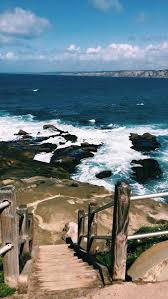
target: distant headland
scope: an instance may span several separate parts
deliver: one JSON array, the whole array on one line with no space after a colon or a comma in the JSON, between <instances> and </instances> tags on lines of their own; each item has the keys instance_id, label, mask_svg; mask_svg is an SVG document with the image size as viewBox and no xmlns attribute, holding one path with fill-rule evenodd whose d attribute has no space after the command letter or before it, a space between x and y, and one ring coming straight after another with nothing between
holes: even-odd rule
<instances>
[{"instance_id":1,"label":"distant headland","mask_svg":"<svg viewBox=\"0 0 168 299\"><path fill-rule=\"evenodd\" d=\"M48 74L55 74L59 75L80 76L88 76L107 77L121 77L146 78L168 78L168 69L164 69L166 70L128 70L110 71L89 71L71 72L60 72L54 73L56 72L45 73Z\"/></svg>"}]
</instances>

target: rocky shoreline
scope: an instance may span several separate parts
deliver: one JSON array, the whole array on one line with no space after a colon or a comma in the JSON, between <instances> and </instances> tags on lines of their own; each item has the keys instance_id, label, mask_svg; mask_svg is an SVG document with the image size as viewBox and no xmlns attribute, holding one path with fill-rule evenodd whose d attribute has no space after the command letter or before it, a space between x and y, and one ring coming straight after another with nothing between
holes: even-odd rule
<instances>
[{"instance_id":1,"label":"rocky shoreline","mask_svg":"<svg viewBox=\"0 0 168 299\"><path fill-rule=\"evenodd\" d=\"M85 142L79 144L74 144L77 140L77 136L73 135L69 132L63 131L53 125L45 124L42 130L47 130L51 133L46 137L42 137L38 133L36 137L32 137L29 133L22 130L16 132L17 140L5 142L0 141L0 151L1 163L0 167L1 185L5 185L12 184L16 186L18 205L27 204L30 210L34 213L35 219L35 237L34 239L37 244L60 242L63 227L66 223L71 221L76 222L78 209L87 209L89 202L93 201L100 205L107 203L112 199L112 193L108 191L103 187L93 185L72 180L71 175L76 170L76 166L84 159L93 157L103 144L96 145ZM164 223L168 220L165 212L168 208L167 205L153 201L141 201L132 204L130 216L130 231L133 232L141 226L141 224L146 225ZM132 176L137 182L144 183L156 179L162 175L162 171L157 161L153 159L144 159L131 162L132 168ZM134 150L146 153L157 150L160 146L155 136L147 133L142 135L134 134L130 134L130 139ZM111 212L103 212L100 221L100 229L102 234L107 233L111 231ZM35 156L43 152L52 154L50 163L43 162L34 160ZM110 169L96 173L96 177L100 180L113 175ZM62 138L58 145L50 143L49 139L56 136L61 136ZM142 214L142 205L147 214ZM67 141L71 141L70 145L66 146ZM151 216L154 210L155 217Z\"/></svg>"},{"instance_id":2,"label":"rocky shoreline","mask_svg":"<svg viewBox=\"0 0 168 299\"><path fill-rule=\"evenodd\" d=\"M76 167L80 164L83 159L92 158L102 145L102 144L97 145L86 142L81 143L77 143L78 139L77 136L66 131L63 131L51 124L47 124L43 126L43 131L49 131L49 136L42 137L39 132L36 137L32 137L29 133L21 129L14 135L18 136L17 140L7 142L1 141L0 144L0 154L1 160L0 171L1 179L21 179L36 176L54 177L60 179L67 179L76 171ZM131 160L131 166L132 172L131 177L136 181L143 184L151 180L161 177L162 171L157 160L149 158L145 158L140 160ZM147 154L158 150L161 146L156 137L148 133L141 135L130 133L129 137L132 144L132 149L140 152L143 154ZM100 180L113 175L110 169L105 169L94 176ZM41 154L45 154L47 153L51 154L51 158L49 163L37 161L35 156ZM55 137L61 137L61 141L57 144L49 142L50 139Z\"/></svg>"}]
</instances>

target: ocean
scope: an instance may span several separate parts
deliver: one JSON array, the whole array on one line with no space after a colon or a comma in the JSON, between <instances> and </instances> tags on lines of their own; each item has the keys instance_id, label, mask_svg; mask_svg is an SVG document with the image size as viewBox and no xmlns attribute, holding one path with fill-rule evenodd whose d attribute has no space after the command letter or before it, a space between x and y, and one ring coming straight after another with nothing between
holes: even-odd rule
<instances>
[{"instance_id":1,"label":"ocean","mask_svg":"<svg viewBox=\"0 0 168 299\"><path fill-rule=\"evenodd\" d=\"M119 179L125 179L129 181L133 189L134 193L141 194L152 192L168 191L168 171L168 79L136 78L85 77L79 76L39 75L28 75L0 74L0 140L5 141L14 140L20 137L13 135L22 129L34 136L40 132L40 136L48 136L52 133L43 129L44 124L53 124L62 130L66 130L78 137L77 145L84 141L102 145L94 157L83 160L74 173L73 178L83 182L87 182L98 185L102 185L113 191L115 182ZM131 178L131 167L130 162L134 160L142 159L152 157L158 161L163 171L163 176L156 180L151 181L143 185L136 182ZM161 149L146 155L131 149L132 144L129 138L130 133L135 133L141 134L148 132L155 135L161 144ZM95 174L102 170L108 170L112 170L113 175L109 179L100 180L95 177ZM41 153L34 158L49 163L52 154ZM58 144L62 137L50 138L44 142L50 142ZM68 141L65 145L59 145L59 147L68 146L72 144Z\"/></svg>"}]
</instances>

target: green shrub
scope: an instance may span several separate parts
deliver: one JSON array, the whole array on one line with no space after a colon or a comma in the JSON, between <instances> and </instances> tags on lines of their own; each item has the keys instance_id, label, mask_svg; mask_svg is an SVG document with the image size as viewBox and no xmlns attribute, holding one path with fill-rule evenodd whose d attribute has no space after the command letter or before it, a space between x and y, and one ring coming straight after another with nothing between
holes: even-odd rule
<instances>
[{"instance_id":1,"label":"green shrub","mask_svg":"<svg viewBox=\"0 0 168 299\"><path fill-rule=\"evenodd\" d=\"M4 274L2 270L0 273L0 283L3 283L4 281Z\"/></svg>"},{"instance_id":2,"label":"green shrub","mask_svg":"<svg viewBox=\"0 0 168 299\"><path fill-rule=\"evenodd\" d=\"M163 241L168 240L168 234L164 236L157 237L153 237L137 240L132 240L128 241L127 254L127 269L131 266L136 259L140 256L140 254L155 244ZM104 265L110 270L112 266L112 260L111 253L109 252L101 252L96 255L97 260L102 264ZM138 234L156 232L166 230L168 230L168 224L164 225L159 225L151 227L142 227L135 233Z\"/></svg>"},{"instance_id":3,"label":"green shrub","mask_svg":"<svg viewBox=\"0 0 168 299\"><path fill-rule=\"evenodd\" d=\"M28 253L24 253L26 254L21 254L23 255L19 256L19 271L21 272L23 269L26 263L30 258L31 260L31 255Z\"/></svg>"},{"instance_id":4,"label":"green shrub","mask_svg":"<svg viewBox=\"0 0 168 299\"><path fill-rule=\"evenodd\" d=\"M105 266L110 270L112 262L111 259L111 253L109 252L101 252L96 255L96 260L97 258L98 262Z\"/></svg>"},{"instance_id":5,"label":"green shrub","mask_svg":"<svg viewBox=\"0 0 168 299\"><path fill-rule=\"evenodd\" d=\"M0 271L4 270L3 269L3 261L1 255L0 257Z\"/></svg>"},{"instance_id":6,"label":"green shrub","mask_svg":"<svg viewBox=\"0 0 168 299\"><path fill-rule=\"evenodd\" d=\"M4 283L0 283L0 297L6 297L11 295L14 294L15 290L14 288L10 288L9 286Z\"/></svg>"},{"instance_id":7,"label":"green shrub","mask_svg":"<svg viewBox=\"0 0 168 299\"><path fill-rule=\"evenodd\" d=\"M3 268L3 264L2 257L0 257L0 298L9 296L15 293L16 290L14 288L10 288L7 284L4 283L4 277Z\"/></svg>"},{"instance_id":8,"label":"green shrub","mask_svg":"<svg viewBox=\"0 0 168 299\"><path fill-rule=\"evenodd\" d=\"M168 235L162 235L164 236L146 238L137 240L130 240L128 243L127 254L128 252L127 259L127 269L131 266L134 261L140 256L140 254L155 244L159 243L160 242L168 240ZM151 227L142 227L135 233L138 234L149 233L161 231L166 230L168 230L168 226L167 224L165 225L159 225Z\"/></svg>"}]
</instances>

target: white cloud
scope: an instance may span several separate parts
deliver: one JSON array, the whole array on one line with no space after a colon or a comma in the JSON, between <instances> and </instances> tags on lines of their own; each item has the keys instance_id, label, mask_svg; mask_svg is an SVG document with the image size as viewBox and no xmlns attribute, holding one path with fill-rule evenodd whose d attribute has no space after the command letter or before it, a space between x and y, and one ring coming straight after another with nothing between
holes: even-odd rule
<instances>
[{"instance_id":1,"label":"white cloud","mask_svg":"<svg viewBox=\"0 0 168 299\"><path fill-rule=\"evenodd\" d=\"M92 48L87 48L86 53L89 54L94 54L92 55L97 54L101 51L101 47L99 46L95 48L91 47Z\"/></svg>"},{"instance_id":2,"label":"white cloud","mask_svg":"<svg viewBox=\"0 0 168 299\"><path fill-rule=\"evenodd\" d=\"M97 9L101 11L106 12L110 10L113 10L119 12L123 9L123 7L120 1L121 0L90 0L90 3Z\"/></svg>"},{"instance_id":3,"label":"white cloud","mask_svg":"<svg viewBox=\"0 0 168 299\"><path fill-rule=\"evenodd\" d=\"M61 51L42 51L32 50L20 51L14 50L16 51L0 52L0 60L7 61L14 61L26 63L26 61L30 61L38 65L42 61L44 65L48 64L49 66L53 68L59 65L65 69L67 65L73 69L83 67L86 69L97 69L97 70L105 68L106 69L129 69L164 68L168 68L168 43L166 40L165 42L156 44L149 44L145 46L141 46L127 43L112 43L105 46L89 47L85 49L79 47L73 44L71 44L68 48Z\"/></svg>"},{"instance_id":4,"label":"white cloud","mask_svg":"<svg viewBox=\"0 0 168 299\"><path fill-rule=\"evenodd\" d=\"M113 43L106 47L103 52L103 59L106 60L113 60L124 59L133 58L131 59L137 58L135 59L142 57L143 55L143 51L140 47L129 44L119 44Z\"/></svg>"},{"instance_id":5,"label":"white cloud","mask_svg":"<svg viewBox=\"0 0 168 299\"><path fill-rule=\"evenodd\" d=\"M80 47L76 46L75 44L71 44L66 50L67 52L72 53L76 53L80 51Z\"/></svg>"},{"instance_id":6,"label":"white cloud","mask_svg":"<svg viewBox=\"0 0 168 299\"><path fill-rule=\"evenodd\" d=\"M0 44L7 44L11 42L12 38L11 37L0 34Z\"/></svg>"},{"instance_id":7,"label":"white cloud","mask_svg":"<svg viewBox=\"0 0 168 299\"><path fill-rule=\"evenodd\" d=\"M0 59L2 60L9 61L13 61L18 59L17 55L13 52L11 51L7 51L9 52L1 53L0 54Z\"/></svg>"},{"instance_id":8,"label":"white cloud","mask_svg":"<svg viewBox=\"0 0 168 299\"><path fill-rule=\"evenodd\" d=\"M104 65L108 69L112 68L112 66L115 66L115 69L134 68L159 68L168 68L168 42L157 44L149 44L145 46L141 46L125 43L112 43L104 47L100 46L83 49L74 45L69 47L73 51L69 51L68 52L66 48L65 51L52 53L51 55L46 55L45 59L56 64L58 63L64 66L71 64L80 67L81 64L89 69L95 68L100 70ZM76 47L78 49L76 52Z\"/></svg>"},{"instance_id":9,"label":"white cloud","mask_svg":"<svg viewBox=\"0 0 168 299\"><path fill-rule=\"evenodd\" d=\"M7 60L13 60L17 59L16 54L15 56L14 52L10 52L10 51L6 53L5 58Z\"/></svg>"},{"instance_id":10,"label":"white cloud","mask_svg":"<svg viewBox=\"0 0 168 299\"><path fill-rule=\"evenodd\" d=\"M48 20L47 19L36 16L33 12L17 7L14 10L5 12L4 13L0 15L0 32L4 37L9 36L21 37L28 38L34 37L40 35L44 30L48 28L50 24Z\"/></svg>"}]
</instances>

